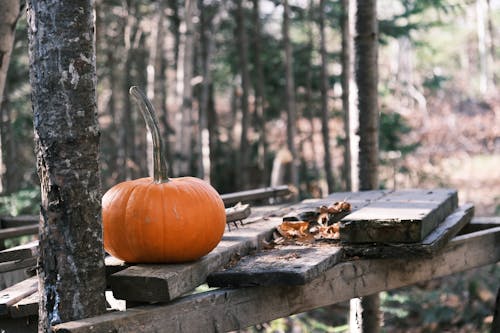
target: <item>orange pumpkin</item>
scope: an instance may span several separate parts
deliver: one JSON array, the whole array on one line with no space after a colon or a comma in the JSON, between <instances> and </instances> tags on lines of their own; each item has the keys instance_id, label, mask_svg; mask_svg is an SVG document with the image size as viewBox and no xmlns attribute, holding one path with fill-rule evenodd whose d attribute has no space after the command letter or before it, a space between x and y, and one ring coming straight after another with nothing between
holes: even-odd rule
<instances>
[{"instance_id":1,"label":"orange pumpkin","mask_svg":"<svg viewBox=\"0 0 500 333\"><path fill-rule=\"evenodd\" d=\"M129 92L139 101L140 108L153 139L154 159L154 178L143 178L119 183L106 192L102 201L102 210L104 246L108 253L127 262L136 263L176 263L196 260L210 252L221 240L226 224L225 208L222 200L214 188L202 180L193 177L167 178L167 166L162 155L162 145L152 105L143 93L134 86Z\"/></svg>"}]
</instances>

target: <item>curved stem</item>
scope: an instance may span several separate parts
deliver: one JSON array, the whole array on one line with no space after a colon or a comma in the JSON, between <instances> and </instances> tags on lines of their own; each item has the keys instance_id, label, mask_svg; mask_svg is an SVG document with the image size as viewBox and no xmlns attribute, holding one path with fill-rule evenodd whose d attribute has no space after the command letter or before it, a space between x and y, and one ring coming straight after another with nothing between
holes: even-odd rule
<instances>
[{"instance_id":1,"label":"curved stem","mask_svg":"<svg viewBox=\"0 0 500 333\"><path fill-rule=\"evenodd\" d=\"M146 124L147 129L151 133L153 144L153 178L155 183L164 183L169 181L168 174L168 166L164 157L163 141L160 134L157 117L153 105L144 93L136 86L132 86L129 91L130 95L134 97L138 105Z\"/></svg>"}]
</instances>

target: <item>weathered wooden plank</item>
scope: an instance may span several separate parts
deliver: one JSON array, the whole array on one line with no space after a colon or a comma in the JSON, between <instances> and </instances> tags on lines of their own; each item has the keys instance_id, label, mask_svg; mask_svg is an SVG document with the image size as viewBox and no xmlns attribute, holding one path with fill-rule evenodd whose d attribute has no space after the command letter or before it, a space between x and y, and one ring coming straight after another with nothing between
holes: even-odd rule
<instances>
[{"instance_id":1,"label":"weathered wooden plank","mask_svg":"<svg viewBox=\"0 0 500 333\"><path fill-rule=\"evenodd\" d=\"M425 190L415 189L413 190L401 190L390 193L381 200L376 201L343 219L340 226L340 237L344 242L357 243L385 242L390 243L409 243L422 241L443 219L457 208L458 204L457 190L441 189Z\"/></svg>"},{"instance_id":2,"label":"weathered wooden plank","mask_svg":"<svg viewBox=\"0 0 500 333\"><path fill-rule=\"evenodd\" d=\"M38 313L38 309L39 295L38 291L37 291L20 300L14 304L9 307L9 313L12 318L18 318L37 315Z\"/></svg>"},{"instance_id":3,"label":"weathered wooden plank","mask_svg":"<svg viewBox=\"0 0 500 333\"><path fill-rule=\"evenodd\" d=\"M19 216L4 216L0 217L1 228L12 228L21 226L32 225L38 225L39 219L39 217L35 215L21 215Z\"/></svg>"},{"instance_id":4,"label":"weathered wooden plank","mask_svg":"<svg viewBox=\"0 0 500 333\"><path fill-rule=\"evenodd\" d=\"M10 248L5 250L0 251L0 263L10 261L25 259L34 257L38 256L38 241L33 241L28 243Z\"/></svg>"},{"instance_id":5,"label":"weathered wooden plank","mask_svg":"<svg viewBox=\"0 0 500 333\"><path fill-rule=\"evenodd\" d=\"M152 302L167 301L178 297L190 291L206 281L208 274L220 269L235 259L245 255L260 248L263 240L268 240L277 226L281 222L282 216L298 209L310 208L327 202L329 203L346 199L353 202L354 210L385 195L385 191L368 191L353 193L336 193L325 199L308 200L296 205L285 207L277 210L271 206L265 209L253 209L252 215L245 221L244 227L226 233L217 248L209 254L196 262L178 265L134 265L110 277L111 287L116 298L125 299L129 301Z\"/></svg>"},{"instance_id":6,"label":"weathered wooden plank","mask_svg":"<svg viewBox=\"0 0 500 333\"><path fill-rule=\"evenodd\" d=\"M471 204L465 204L458 208L434 229L422 242L414 243L394 243L360 244L342 244L346 255L352 257L379 258L386 258L424 256L432 255L444 247L449 240L456 235L464 226L470 222L474 213L474 206Z\"/></svg>"},{"instance_id":7,"label":"weathered wooden plank","mask_svg":"<svg viewBox=\"0 0 500 333\"><path fill-rule=\"evenodd\" d=\"M2 229L0 229L0 240L20 236L29 235L33 235L38 233L38 225L23 225L25 226L14 227Z\"/></svg>"},{"instance_id":8,"label":"weathered wooden plank","mask_svg":"<svg viewBox=\"0 0 500 333\"><path fill-rule=\"evenodd\" d=\"M304 285L298 286L266 286L234 289L220 289L184 297L165 305L135 307L122 312L115 312L92 318L57 325L55 329L60 333L115 332L136 332L140 331L157 332L219 332L235 330L274 319L385 290L389 290L440 277L477 267L495 263L500 260L500 227L454 238L440 253L428 258L405 259L357 260L338 264L316 279Z\"/></svg>"},{"instance_id":9,"label":"weathered wooden plank","mask_svg":"<svg viewBox=\"0 0 500 333\"><path fill-rule=\"evenodd\" d=\"M474 216L469 224L466 225L460 232L460 234L465 234L483 230L497 226L500 226L500 216L482 216L480 217Z\"/></svg>"},{"instance_id":10,"label":"weathered wooden plank","mask_svg":"<svg viewBox=\"0 0 500 333\"><path fill-rule=\"evenodd\" d=\"M38 279L36 276L27 279L1 291L0 292L0 315L4 315L8 313L9 307L25 297L30 295L37 291L38 287Z\"/></svg>"},{"instance_id":11,"label":"weathered wooden plank","mask_svg":"<svg viewBox=\"0 0 500 333\"><path fill-rule=\"evenodd\" d=\"M0 273L3 273L21 269L23 268L27 268L36 266L37 262L37 258L36 257L33 257L29 258L18 260L11 261L0 263Z\"/></svg>"},{"instance_id":12,"label":"weathered wooden plank","mask_svg":"<svg viewBox=\"0 0 500 333\"><path fill-rule=\"evenodd\" d=\"M238 221L242 220L250 216L251 212L251 209L249 204L240 205L238 204L234 206L229 208L226 208L226 223Z\"/></svg>"},{"instance_id":13,"label":"weathered wooden plank","mask_svg":"<svg viewBox=\"0 0 500 333\"><path fill-rule=\"evenodd\" d=\"M299 285L304 284L312 280L337 263L341 261L342 257L342 248L338 246L334 246L323 244L322 245L308 246L288 245L282 248L276 248L268 250L264 250L251 256L244 257L233 267L224 270L211 273L207 278L207 282L210 287L236 287L282 285Z\"/></svg>"},{"instance_id":14,"label":"weathered wooden plank","mask_svg":"<svg viewBox=\"0 0 500 333\"><path fill-rule=\"evenodd\" d=\"M269 238L273 229L282 221L278 216L264 221L252 223L225 234L220 244L210 253L194 263L162 265L134 265L120 272L111 275L109 280L114 296L118 299L124 299L130 301L152 302L167 301L178 297L190 291L205 282L206 278L209 273L222 267L232 260L259 248L262 241Z\"/></svg>"},{"instance_id":15,"label":"weathered wooden plank","mask_svg":"<svg viewBox=\"0 0 500 333\"><path fill-rule=\"evenodd\" d=\"M264 199L282 197L290 194L291 192L287 185L283 185L281 186L269 187L238 192L223 194L220 196L226 205L235 204L239 202L247 202Z\"/></svg>"}]
</instances>

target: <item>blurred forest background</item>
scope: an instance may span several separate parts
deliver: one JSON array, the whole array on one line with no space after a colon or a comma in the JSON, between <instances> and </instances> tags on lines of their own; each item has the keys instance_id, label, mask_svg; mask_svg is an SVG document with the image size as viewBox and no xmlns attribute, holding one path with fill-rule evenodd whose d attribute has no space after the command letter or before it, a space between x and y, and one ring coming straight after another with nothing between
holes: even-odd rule
<instances>
[{"instance_id":1,"label":"blurred forest background","mask_svg":"<svg viewBox=\"0 0 500 333\"><path fill-rule=\"evenodd\" d=\"M355 144L355 86L346 94L345 83L354 81L353 65L345 66L346 56L354 57L352 45L353 29L346 18L354 18L352 0L200 0L194 1L96 0L96 41L99 121L101 128L101 171L103 192L120 181L146 176L150 159L145 125L127 91L132 84L142 87L153 102L159 115L172 176L193 175L209 180L220 193L280 184L294 184L302 198L318 197L334 191L356 190L355 163L348 155ZM474 202L477 216L500 215L500 97L497 86L500 75L500 0L378 0L379 33L380 184L383 188L448 187L459 189L460 201ZM38 212L39 191L33 142L33 127L28 69L27 21L25 15L19 20L3 99L0 110L1 184L0 213L14 215ZM500 272L495 265L473 273L478 278L458 277L446 285L446 294L425 292L429 284L383 294L386 326L408 332L414 323L422 330L438 332L449 326L474 333L487 327ZM310 330L333 331L338 324L330 310L326 322L318 312L290 323L287 319L261 329L285 330L306 322Z\"/></svg>"}]
</instances>

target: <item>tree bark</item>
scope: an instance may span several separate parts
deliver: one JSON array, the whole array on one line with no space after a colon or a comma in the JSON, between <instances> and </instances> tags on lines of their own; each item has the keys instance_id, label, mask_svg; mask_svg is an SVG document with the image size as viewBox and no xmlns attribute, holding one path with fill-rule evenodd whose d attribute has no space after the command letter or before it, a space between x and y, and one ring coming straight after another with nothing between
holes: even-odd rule
<instances>
[{"instance_id":1,"label":"tree bark","mask_svg":"<svg viewBox=\"0 0 500 333\"><path fill-rule=\"evenodd\" d=\"M20 0L2 0L0 3L0 120L3 128L3 119L8 117L4 117L3 113L8 111L4 110L5 105L6 106L4 94L7 75L8 70L15 37L15 30L17 22L20 16L21 5ZM7 167L3 157L4 151L3 147L6 141L5 132L2 127L2 132L0 135L0 193L2 193L9 187L5 184L8 180L6 179ZM5 124L6 126L10 126L9 124Z\"/></svg>"},{"instance_id":2,"label":"tree bark","mask_svg":"<svg viewBox=\"0 0 500 333\"><path fill-rule=\"evenodd\" d=\"M255 112L258 123L259 140L258 157L258 162L262 173L261 184L263 187L269 183L269 169L266 164L266 158L268 153L266 127L266 116L264 110L264 77L261 56L262 49L261 42L261 32L260 9L260 0L252 0L253 6L252 14L254 30L253 43L254 56L255 76L255 84L254 88L255 92Z\"/></svg>"},{"instance_id":3,"label":"tree bark","mask_svg":"<svg viewBox=\"0 0 500 333\"><path fill-rule=\"evenodd\" d=\"M293 60L292 47L289 35L290 15L290 8L287 0L284 0L283 5L284 5L283 18L283 45L285 53L285 73L286 81L285 100L287 115L287 145L291 155L292 160L290 173L291 177L291 184L299 191L299 167L300 163L298 156L295 142L296 132L296 113L295 90L295 86L293 72Z\"/></svg>"},{"instance_id":4,"label":"tree bark","mask_svg":"<svg viewBox=\"0 0 500 333\"><path fill-rule=\"evenodd\" d=\"M359 148L359 182L361 190L373 190L378 188L378 138L379 126L378 103L378 25L376 7L377 0L357 1L355 47L356 45L356 81L358 89L359 117L359 133L360 137ZM355 325L351 325L350 332L356 332L371 333L380 331L380 300L378 294L362 297L359 302L351 299L351 313L355 312ZM353 310L353 303L359 305Z\"/></svg>"},{"instance_id":5,"label":"tree bark","mask_svg":"<svg viewBox=\"0 0 500 333\"><path fill-rule=\"evenodd\" d=\"M348 191L353 191L352 172L352 168L358 166L353 166L351 162L352 157L351 146L351 134L352 130L351 125L351 108L350 97L352 93L351 84L353 70L352 51L353 46L352 39L352 14L351 5L352 1L348 0L341 0L341 15L340 20L342 41L341 54L341 64L342 70L341 75L342 97L342 104L344 120L344 130L345 134L344 151L344 167L343 171L345 183L345 189Z\"/></svg>"},{"instance_id":6,"label":"tree bark","mask_svg":"<svg viewBox=\"0 0 500 333\"><path fill-rule=\"evenodd\" d=\"M179 159L178 166L178 175L189 175L191 172L192 153L193 117L192 113L193 93L191 82L193 75L194 43L194 22L193 17L195 12L196 4L195 0L185 0L184 23L185 28L183 48L183 61L182 84L182 100L179 124L177 128L179 132L178 139L179 141L177 155Z\"/></svg>"},{"instance_id":7,"label":"tree bark","mask_svg":"<svg viewBox=\"0 0 500 333\"><path fill-rule=\"evenodd\" d=\"M99 128L96 115L96 73L92 0L76 0L69 2L28 0L30 77L32 95L37 162L42 198L40 216L40 255L38 272L40 287L39 332L52 332L52 325L102 314L105 310L104 292L106 287L104 265L104 253L102 241L99 167L98 160Z\"/></svg>"},{"instance_id":8,"label":"tree bark","mask_svg":"<svg viewBox=\"0 0 500 333\"><path fill-rule=\"evenodd\" d=\"M328 193L332 193L335 187L333 167L332 166L332 158L330 148L329 114L328 103L328 80L327 63L328 61L327 56L325 30L325 0L320 0L319 5L319 14L318 21L319 19L320 45L321 67L320 76L321 106L322 133L324 152L324 165L328 189Z\"/></svg>"},{"instance_id":9,"label":"tree bark","mask_svg":"<svg viewBox=\"0 0 500 333\"><path fill-rule=\"evenodd\" d=\"M249 170L250 156L248 134L250 117L249 116L249 105L248 101L249 91L248 49L248 46L245 25L245 18L242 0L236 0L236 13L237 37L236 35L240 71L241 77L241 101L240 103L242 115L241 120L241 134L239 156L237 160L237 169L240 173L239 177L237 177L237 187L241 190L247 188L249 185Z\"/></svg>"},{"instance_id":10,"label":"tree bark","mask_svg":"<svg viewBox=\"0 0 500 333\"><path fill-rule=\"evenodd\" d=\"M359 152L359 177L361 190L370 190L378 188L378 134L379 126L378 103L378 44L377 40L378 36L378 28L376 12L376 0L358 1L356 24L356 82L358 87L359 121L359 131L360 135Z\"/></svg>"}]
</instances>

